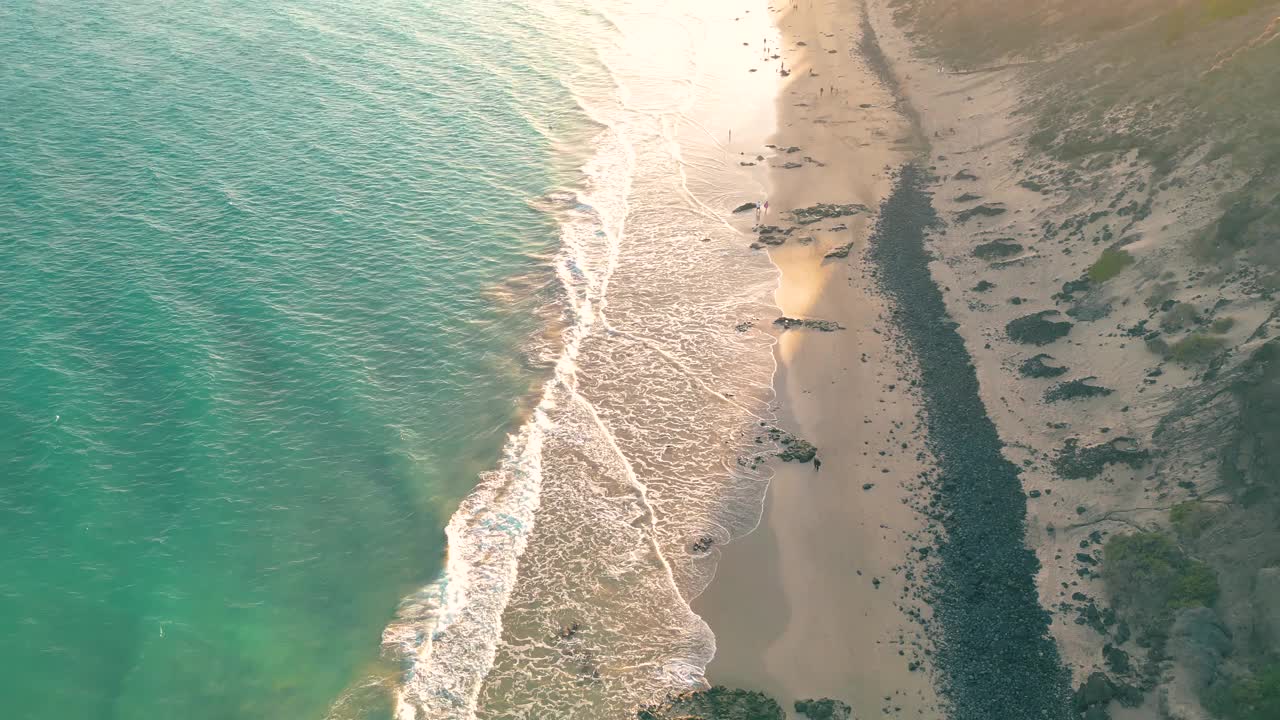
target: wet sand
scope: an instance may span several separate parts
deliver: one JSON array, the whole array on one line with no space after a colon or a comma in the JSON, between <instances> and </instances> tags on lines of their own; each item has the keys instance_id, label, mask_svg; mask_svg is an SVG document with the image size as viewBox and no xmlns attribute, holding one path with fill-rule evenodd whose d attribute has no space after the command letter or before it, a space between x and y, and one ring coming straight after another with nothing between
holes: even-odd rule
<instances>
[{"instance_id":1,"label":"wet sand","mask_svg":"<svg viewBox=\"0 0 1280 720\"><path fill-rule=\"evenodd\" d=\"M929 465L917 428L919 404L886 321L887 310L864 272L862 256L873 219L870 213L805 226L770 254L782 273L775 300L784 315L835 321L847 329L829 333L793 329L782 334L776 348L781 422L818 447L823 466L781 464L771 485L760 529L724 548L715 581L693 604L717 635L717 654L707 672L712 683L762 690L789 708L796 699L827 696L849 702L859 718L897 710L904 717L933 717L939 714L918 624L910 619L905 609L925 610L911 596L906 570L915 547L926 544L923 517L910 507L919 473ZM892 170L911 157L910 127L893 107L895 100L858 53L860 19L855 2L804 2L774 14L783 42L770 69L776 73L782 61L790 72L779 96L779 132L770 142L793 153L760 148L772 167L770 209L762 224L789 226L785 212L819 203L860 203L874 211L892 189ZM828 252L852 242L848 258L823 258Z\"/></svg>"}]
</instances>

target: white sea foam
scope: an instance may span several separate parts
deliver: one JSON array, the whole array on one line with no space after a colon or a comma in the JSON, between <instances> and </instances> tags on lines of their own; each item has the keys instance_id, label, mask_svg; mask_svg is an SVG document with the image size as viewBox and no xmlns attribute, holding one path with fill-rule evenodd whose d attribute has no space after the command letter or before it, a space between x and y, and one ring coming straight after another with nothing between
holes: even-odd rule
<instances>
[{"instance_id":1,"label":"white sea foam","mask_svg":"<svg viewBox=\"0 0 1280 720\"><path fill-rule=\"evenodd\" d=\"M448 558L441 578L405 601L383 637L386 649L409 662L396 709L399 720L510 719L604 720L632 715L636 705L704 684L704 669L714 652L714 636L688 604L711 580L718 551L690 551L693 541L723 543L757 524L767 477L737 463L749 440L743 430L771 417L772 342L765 335L734 332L737 323L767 311L775 272L724 219L729 200L715 188L726 178L707 175L703 166L736 170L736 164L700 156L696 189L680 133L708 134L694 117L705 68L698 62L697 39L711 19L628 0L597 0L605 17L591 41L617 84L609 93L564 81L577 92L583 111L600 127L579 188L552 193L538 204L561 223L561 250L555 261L564 307L563 349L530 422L509 439L500 468L485 475L448 524ZM675 58L643 54L665 33L683 37Z\"/></svg>"}]
</instances>

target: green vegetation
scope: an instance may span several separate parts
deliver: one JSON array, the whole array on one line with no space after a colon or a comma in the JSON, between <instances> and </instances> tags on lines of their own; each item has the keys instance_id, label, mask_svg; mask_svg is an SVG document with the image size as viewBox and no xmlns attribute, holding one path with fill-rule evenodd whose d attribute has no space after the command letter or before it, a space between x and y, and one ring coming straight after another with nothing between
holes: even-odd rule
<instances>
[{"instance_id":1,"label":"green vegetation","mask_svg":"<svg viewBox=\"0 0 1280 720\"><path fill-rule=\"evenodd\" d=\"M1191 539L1197 538L1212 524L1213 512L1206 503L1199 501L1188 501L1175 505L1170 512L1170 521L1174 528L1180 536Z\"/></svg>"},{"instance_id":2,"label":"green vegetation","mask_svg":"<svg viewBox=\"0 0 1280 720\"><path fill-rule=\"evenodd\" d=\"M1135 623L1150 631L1157 631L1171 622L1174 614L1178 609L1211 605L1217 598L1219 587L1213 570L1203 562L1191 559L1165 534L1152 531L1112 536L1104 547L1103 575L1116 606L1130 612Z\"/></svg>"},{"instance_id":3,"label":"green vegetation","mask_svg":"<svg viewBox=\"0 0 1280 720\"><path fill-rule=\"evenodd\" d=\"M1087 275L1090 280L1096 283L1104 282L1116 276L1125 268L1134 262L1133 256L1123 249L1109 248L1104 251L1100 257L1087 271Z\"/></svg>"},{"instance_id":4,"label":"green vegetation","mask_svg":"<svg viewBox=\"0 0 1280 720\"><path fill-rule=\"evenodd\" d=\"M1227 683L1210 688L1205 697L1205 707L1216 716L1225 720L1273 720L1280 717L1280 664L1273 664L1255 675L1234 679Z\"/></svg>"},{"instance_id":5,"label":"green vegetation","mask_svg":"<svg viewBox=\"0 0 1280 720\"><path fill-rule=\"evenodd\" d=\"M1219 354L1226 345L1224 338L1197 333L1183 338L1169 347L1169 357L1177 362L1185 364L1206 364Z\"/></svg>"},{"instance_id":6,"label":"green vegetation","mask_svg":"<svg viewBox=\"0 0 1280 720\"><path fill-rule=\"evenodd\" d=\"M1266 4L1269 0L1203 0L1203 6L1207 17L1213 20L1227 19L1246 14Z\"/></svg>"},{"instance_id":7,"label":"green vegetation","mask_svg":"<svg viewBox=\"0 0 1280 720\"><path fill-rule=\"evenodd\" d=\"M1224 316L1214 320L1210 326L1210 332L1217 334L1223 334L1228 332L1235 326L1236 322L1234 318L1228 316Z\"/></svg>"}]
</instances>

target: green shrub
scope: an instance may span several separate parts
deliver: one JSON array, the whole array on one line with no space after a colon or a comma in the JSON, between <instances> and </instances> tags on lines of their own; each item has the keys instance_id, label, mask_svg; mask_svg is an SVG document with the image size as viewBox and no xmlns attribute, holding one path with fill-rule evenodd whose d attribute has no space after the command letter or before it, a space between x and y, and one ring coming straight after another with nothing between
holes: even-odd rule
<instances>
[{"instance_id":1,"label":"green shrub","mask_svg":"<svg viewBox=\"0 0 1280 720\"><path fill-rule=\"evenodd\" d=\"M1204 503L1199 501L1188 501L1175 505L1170 512L1170 521L1174 528L1181 536L1194 539L1204 532L1212 522L1213 516L1212 510Z\"/></svg>"},{"instance_id":2,"label":"green shrub","mask_svg":"<svg viewBox=\"0 0 1280 720\"><path fill-rule=\"evenodd\" d=\"M1092 282L1099 283L1104 282L1116 276L1125 268L1134 262L1133 256L1123 249L1107 248L1099 258L1087 271L1087 275Z\"/></svg>"},{"instance_id":3,"label":"green shrub","mask_svg":"<svg viewBox=\"0 0 1280 720\"><path fill-rule=\"evenodd\" d=\"M1178 578L1170 602L1170 608L1210 607L1218 598L1219 588L1216 574L1206 563L1196 560L1191 560Z\"/></svg>"},{"instance_id":4,"label":"green shrub","mask_svg":"<svg viewBox=\"0 0 1280 720\"><path fill-rule=\"evenodd\" d=\"M1254 675L1235 679L1211 688L1205 696L1204 706L1222 720L1274 720L1280 717L1280 664L1274 664Z\"/></svg>"},{"instance_id":5,"label":"green shrub","mask_svg":"<svg viewBox=\"0 0 1280 720\"><path fill-rule=\"evenodd\" d=\"M1169 347L1169 357L1178 362L1186 364L1205 364L1212 360L1225 346L1226 342L1223 338L1197 333L1183 338Z\"/></svg>"},{"instance_id":6,"label":"green shrub","mask_svg":"<svg viewBox=\"0 0 1280 720\"><path fill-rule=\"evenodd\" d=\"M1190 558L1165 534L1153 532L1114 535L1104 546L1103 577L1116 606L1130 612L1137 624L1145 628L1157 628L1172 621L1173 614L1177 609L1212 605L1218 594L1217 578L1211 568L1204 563Z\"/></svg>"},{"instance_id":7,"label":"green shrub","mask_svg":"<svg viewBox=\"0 0 1280 720\"><path fill-rule=\"evenodd\" d=\"M1268 0L1202 0L1206 15L1211 19L1218 20L1240 16L1248 13L1264 4Z\"/></svg>"}]
</instances>

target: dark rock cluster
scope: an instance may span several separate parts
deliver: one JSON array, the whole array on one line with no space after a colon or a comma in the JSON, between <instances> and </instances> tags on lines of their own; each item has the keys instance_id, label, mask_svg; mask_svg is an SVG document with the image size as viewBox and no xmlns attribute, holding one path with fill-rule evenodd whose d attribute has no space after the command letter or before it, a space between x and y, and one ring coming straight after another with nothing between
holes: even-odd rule
<instances>
[{"instance_id":1,"label":"dark rock cluster","mask_svg":"<svg viewBox=\"0 0 1280 720\"><path fill-rule=\"evenodd\" d=\"M794 705L796 712L803 715L810 720L849 720L852 716L852 708L845 702L828 698L821 699L799 700Z\"/></svg>"},{"instance_id":2,"label":"dark rock cluster","mask_svg":"<svg viewBox=\"0 0 1280 720\"><path fill-rule=\"evenodd\" d=\"M1010 238L1001 238L974 246L973 255L981 259L991 260L1011 257L1022 253L1025 249L1023 245L1014 241Z\"/></svg>"},{"instance_id":3,"label":"dark rock cluster","mask_svg":"<svg viewBox=\"0 0 1280 720\"><path fill-rule=\"evenodd\" d=\"M845 328L834 321L811 319L800 319L783 316L774 320L774 324L782 329L787 330L799 328L817 330L823 332L832 332L842 330Z\"/></svg>"},{"instance_id":4,"label":"dark rock cluster","mask_svg":"<svg viewBox=\"0 0 1280 720\"><path fill-rule=\"evenodd\" d=\"M776 701L759 692L715 686L709 689L673 696L660 703L643 708L638 712L637 720L688 720L695 718L702 720L785 720L784 710Z\"/></svg>"},{"instance_id":5,"label":"dark rock cluster","mask_svg":"<svg viewBox=\"0 0 1280 720\"><path fill-rule=\"evenodd\" d=\"M1019 368L1020 376L1034 378L1049 378L1061 376L1068 371L1068 367L1050 365L1044 361L1054 359L1051 355L1040 353L1023 362Z\"/></svg>"},{"instance_id":6,"label":"dark rock cluster","mask_svg":"<svg viewBox=\"0 0 1280 720\"><path fill-rule=\"evenodd\" d=\"M1071 716L1070 679L1048 630L1051 615L1040 605L1035 579L1040 563L1025 544L1026 500L1017 468L1002 455L1002 444L979 396L976 374L963 341L948 316L943 298L929 271L930 256L925 247L925 230L937 222L925 185L926 172L910 164L901 170L894 191L882 206L869 251L881 285L893 304L893 317L918 365L927 445L938 463L932 476L930 515L941 527L928 576L933 614L931 639L936 644L935 663L952 720L1064 720ZM1025 337L1037 340L1046 336L1038 313ZM1050 327L1049 334L1059 337L1066 331ZM1023 328L1015 324L1012 335L1023 335Z\"/></svg>"},{"instance_id":7,"label":"dark rock cluster","mask_svg":"<svg viewBox=\"0 0 1280 720\"><path fill-rule=\"evenodd\" d=\"M1006 332L1010 338L1016 342L1027 344L1044 345L1051 343L1067 335L1073 326L1071 322L1049 320L1049 318L1060 314L1055 310L1046 310L1017 318L1006 324Z\"/></svg>"},{"instance_id":8,"label":"dark rock cluster","mask_svg":"<svg viewBox=\"0 0 1280 720\"><path fill-rule=\"evenodd\" d=\"M1045 402L1056 402L1066 400L1082 399L1096 397L1110 396L1114 391L1108 388L1091 384L1095 377L1089 377L1055 384L1044 393Z\"/></svg>"},{"instance_id":9,"label":"dark rock cluster","mask_svg":"<svg viewBox=\"0 0 1280 720\"><path fill-rule=\"evenodd\" d=\"M1084 479L1097 477L1108 464L1122 464L1134 468L1143 467L1150 459L1151 453L1147 450L1140 448L1136 440L1128 437L1118 437L1108 442L1095 445L1081 446L1077 437L1068 439L1053 461L1054 466L1060 476L1067 479Z\"/></svg>"},{"instance_id":10,"label":"dark rock cluster","mask_svg":"<svg viewBox=\"0 0 1280 720\"><path fill-rule=\"evenodd\" d=\"M812 224L828 218L832 219L854 215L868 211L867 207L858 203L844 204L836 204L820 203L810 207L797 209L790 212L794 221L802 225Z\"/></svg>"}]
</instances>

